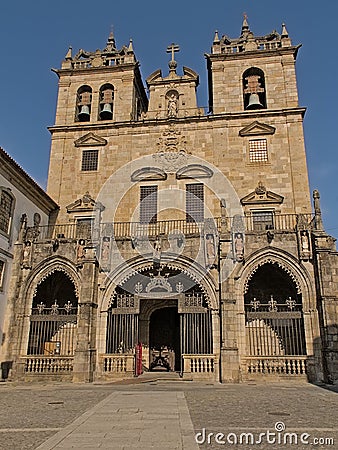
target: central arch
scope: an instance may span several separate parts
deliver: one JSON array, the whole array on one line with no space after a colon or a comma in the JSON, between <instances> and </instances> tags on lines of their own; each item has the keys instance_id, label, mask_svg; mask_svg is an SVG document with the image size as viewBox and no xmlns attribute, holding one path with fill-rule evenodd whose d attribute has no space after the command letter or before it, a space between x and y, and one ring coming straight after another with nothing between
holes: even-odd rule
<instances>
[{"instance_id":1,"label":"central arch","mask_svg":"<svg viewBox=\"0 0 338 450\"><path fill-rule=\"evenodd\" d=\"M187 270L163 264L158 269L151 265L141 267L138 271L134 270L122 278L122 282L118 285L110 285L101 305L107 304L107 310L101 309L100 316L101 324L106 326L106 337L105 348L102 353L110 354L129 355L135 353L136 348L142 347L142 362L144 370L166 370L179 371L183 369L182 359L184 355L203 355L214 354L214 331L216 336L218 327L217 316L210 304L215 301L210 299L207 288L192 277Z\"/></svg>"}]
</instances>

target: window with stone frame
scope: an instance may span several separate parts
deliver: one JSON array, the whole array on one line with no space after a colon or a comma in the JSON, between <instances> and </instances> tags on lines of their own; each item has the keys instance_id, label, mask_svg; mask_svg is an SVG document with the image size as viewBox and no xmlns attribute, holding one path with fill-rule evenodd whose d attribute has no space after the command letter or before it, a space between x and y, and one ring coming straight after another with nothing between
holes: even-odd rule
<instances>
[{"instance_id":1,"label":"window with stone frame","mask_svg":"<svg viewBox=\"0 0 338 450\"><path fill-rule=\"evenodd\" d=\"M157 212L158 186L140 186L140 223L157 223Z\"/></svg>"},{"instance_id":2,"label":"window with stone frame","mask_svg":"<svg viewBox=\"0 0 338 450\"><path fill-rule=\"evenodd\" d=\"M0 231L1 231L6 234L9 234L12 216L13 215L14 203L14 198L12 194L7 190L3 188L0 192L1 192L0 203Z\"/></svg>"},{"instance_id":3,"label":"window with stone frame","mask_svg":"<svg viewBox=\"0 0 338 450\"><path fill-rule=\"evenodd\" d=\"M252 211L252 219L253 231L263 231L270 230L274 228L274 212L271 210L258 210L256 211Z\"/></svg>"},{"instance_id":4,"label":"window with stone frame","mask_svg":"<svg viewBox=\"0 0 338 450\"><path fill-rule=\"evenodd\" d=\"M194 183L192 184L186 184L186 222L204 222L204 185L201 183Z\"/></svg>"},{"instance_id":5,"label":"window with stone frame","mask_svg":"<svg viewBox=\"0 0 338 450\"><path fill-rule=\"evenodd\" d=\"M5 265L5 261L4 261L0 259L0 292L3 288L4 278Z\"/></svg>"},{"instance_id":6,"label":"window with stone frame","mask_svg":"<svg viewBox=\"0 0 338 450\"><path fill-rule=\"evenodd\" d=\"M85 218L77 218L76 223L76 238L79 239L87 239L87 240L91 238L92 229L93 225L93 218L89 217Z\"/></svg>"},{"instance_id":7,"label":"window with stone frame","mask_svg":"<svg viewBox=\"0 0 338 450\"><path fill-rule=\"evenodd\" d=\"M249 161L252 163L259 163L268 162L268 157L267 140L265 139L252 139L254 140L249 140Z\"/></svg>"},{"instance_id":8,"label":"window with stone frame","mask_svg":"<svg viewBox=\"0 0 338 450\"><path fill-rule=\"evenodd\" d=\"M98 150L83 150L82 155L81 171L96 171L98 168Z\"/></svg>"}]
</instances>

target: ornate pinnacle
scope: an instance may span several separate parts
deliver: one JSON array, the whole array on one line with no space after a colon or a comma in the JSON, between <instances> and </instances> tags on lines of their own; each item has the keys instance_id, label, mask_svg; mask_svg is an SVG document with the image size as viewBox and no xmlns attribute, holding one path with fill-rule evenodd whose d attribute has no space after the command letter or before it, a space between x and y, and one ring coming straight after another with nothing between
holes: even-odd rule
<instances>
[{"instance_id":1,"label":"ornate pinnacle","mask_svg":"<svg viewBox=\"0 0 338 450\"><path fill-rule=\"evenodd\" d=\"M248 17L246 13L244 13L243 16L242 30L241 29L242 35L245 33L246 33L250 31L249 25L247 19Z\"/></svg>"},{"instance_id":2,"label":"ornate pinnacle","mask_svg":"<svg viewBox=\"0 0 338 450\"><path fill-rule=\"evenodd\" d=\"M128 49L128 51L127 49L128 53L133 53L133 40L130 38Z\"/></svg>"},{"instance_id":3,"label":"ornate pinnacle","mask_svg":"<svg viewBox=\"0 0 338 450\"><path fill-rule=\"evenodd\" d=\"M281 37L283 38L287 38L289 37L288 32L286 28L286 27L285 23L282 24L282 28Z\"/></svg>"},{"instance_id":4,"label":"ornate pinnacle","mask_svg":"<svg viewBox=\"0 0 338 450\"><path fill-rule=\"evenodd\" d=\"M216 29L213 42L214 44L218 44L220 41L218 33L218 29L217 31Z\"/></svg>"},{"instance_id":5,"label":"ornate pinnacle","mask_svg":"<svg viewBox=\"0 0 338 450\"><path fill-rule=\"evenodd\" d=\"M71 60L72 58L72 46L69 46L67 53L65 56L65 60Z\"/></svg>"}]
</instances>

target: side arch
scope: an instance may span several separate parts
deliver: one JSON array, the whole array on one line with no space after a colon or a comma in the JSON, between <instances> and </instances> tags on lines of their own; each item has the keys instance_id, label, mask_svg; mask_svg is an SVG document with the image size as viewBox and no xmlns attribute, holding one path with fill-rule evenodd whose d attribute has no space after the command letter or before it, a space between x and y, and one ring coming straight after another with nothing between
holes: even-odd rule
<instances>
[{"instance_id":1,"label":"side arch","mask_svg":"<svg viewBox=\"0 0 338 450\"><path fill-rule=\"evenodd\" d=\"M315 308L315 294L313 281L309 273L305 267L299 264L298 260L292 255L280 249L270 247L260 251L256 252L252 254L243 267L238 273L236 277L238 279L237 288L237 294L238 298L243 299L244 294L247 292L249 283L258 268L266 264L275 264L289 275L297 288L297 293L302 295L303 307L305 311Z\"/></svg>"},{"instance_id":2,"label":"side arch","mask_svg":"<svg viewBox=\"0 0 338 450\"><path fill-rule=\"evenodd\" d=\"M36 267L34 269L31 273L28 279L26 284L26 288L24 292L24 297L26 300L26 313L29 314L29 310L31 306L31 301L34 297L37 291L38 286L47 278L56 271L60 271L64 273L70 280L73 284L76 297L79 299L80 285L81 281L80 277L75 268L72 262L71 262L65 258L57 257L58 258L52 257L45 260Z\"/></svg>"}]
</instances>

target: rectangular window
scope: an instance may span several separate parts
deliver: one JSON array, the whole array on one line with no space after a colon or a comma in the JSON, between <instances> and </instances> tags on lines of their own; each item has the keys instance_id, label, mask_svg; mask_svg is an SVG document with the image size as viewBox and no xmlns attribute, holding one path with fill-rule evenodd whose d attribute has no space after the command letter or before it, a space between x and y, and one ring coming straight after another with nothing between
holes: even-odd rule
<instances>
[{"instance_id":1,"label":"rectangular window","mask_svg":"<svg viewBox=\"0 0 338 450\"><path fill-rule=\"evenodd\" d=\"M158 186L140 186L140 223L157 223L157 206L158 190Z\"/></svg>"},{"instance_id":2,"label":"rectangular window","mask_svg":"<svg viewBox=\"0 0 338 450\"><path fill-rule=\"evenodd\" d=\"M84 171L96 171L98 167L98 150L84 150L82 153L82 161L81 170Z\"/></svg>"},{"instance_id":3,"label":"rectangular window","mask_svg":"<svg viewBox=\"0 0 338 450\"><path fill-rule=\"evenodd\" d=\"M253 140L249 140L249 158L250 162L268 162L267 141L266 139L257 139Z\"/></svg>"},{"instance_id":4,"label":"rectangular window","mask_svg":"<svg viewBox=\"0 0 338 450\"><path fill-rule=\"evenodd\" d=\"M91 234L92 230L93 220L92 218L83 218L81 219L77 219L76 226L76 238L79 239L91 239Z\"/></svg>"},{"instance_id":5,"label":"rectangular window","mask_svg":"<svg viewBox=\"0 0 338 450\"><path fill-rule=\"evenodd\" d=\"M273 215L273 211L254 211L253 213L252 211L253 226L253 230L256 231L263 231L271 229L275 228L274 227Z\"/></svg>"},{"instance_id":6,"label":"rectangular window","mask_svg":"<svg viewBox=\"0 0 338 450\"><path fill-rule=\"evenodd\" d=\"M4 289L3 288L4 276L5 262L1 260L0 261L0 290Z\"/></svg>"},{"instance_id":7,"label":"rectangular window","mask_svg":"<svg viewBox=\"0 0 338 450\"><path fill-rule=\"evenodd\" d=\"M204 222L204 185L201 183L195 183L193 184L186 184L186 222Z\"/></svg>"},{"instance_id":8,"label":"rectangular window","mask_svg":"<svg viewBox=\"0 0 338 450\"><path fill-rule=\"evenodd\" d=\"M0 206L0 230L7 234L9 233L10 221L12 213L13 203L13 199L11 195L7 192L3 190L1 191Z\"/></svg>"}]
</instances>

